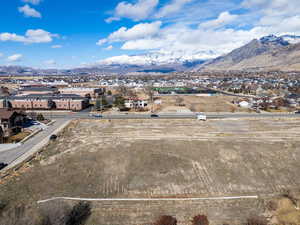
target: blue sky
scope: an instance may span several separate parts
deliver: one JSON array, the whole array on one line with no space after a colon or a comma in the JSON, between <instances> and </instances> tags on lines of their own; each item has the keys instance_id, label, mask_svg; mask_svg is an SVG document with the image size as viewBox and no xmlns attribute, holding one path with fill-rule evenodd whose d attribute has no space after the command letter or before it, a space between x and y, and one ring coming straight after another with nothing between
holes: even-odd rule
<instances>
[{"instance_id":1,"label":"blue sky","mask_svg":"<svg viewBox=\"0 0 300 225\"><path fill-rule=\"evenodd\" d=\"M44 68L69 68L90 65L117 63L146 64L155 61L162 63L177 59L188 60L212 58L226 53L246 43L252 39L272 33L280 35L288 33L299 34L300 28L300 7L297 0L128 0L122 1L116 0L2 0L0 10L0 65L23 65Z\"/></svg>"}]
</instances>

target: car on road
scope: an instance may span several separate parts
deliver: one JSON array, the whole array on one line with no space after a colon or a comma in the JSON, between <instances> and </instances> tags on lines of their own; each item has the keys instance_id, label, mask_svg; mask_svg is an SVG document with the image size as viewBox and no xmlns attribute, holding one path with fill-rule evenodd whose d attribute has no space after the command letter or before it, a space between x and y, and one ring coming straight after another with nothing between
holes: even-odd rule
<instances>
[{"instance_id":1,"label":"car on road","mask_svg":"<svg viewBox=\"0 0 300 225\"><path fill-rule=\"evenodd\" d=\"M0 170L4 169L8 164L1 162L0 163Z\"/></svg>"},{"instance_id":2,"label":"car on road","mask_svg":"<svg viewBox=\"0 0 300 225\"><path fill-rule=\"evenodd\" d=\"M158 118L160 116L156 114L151 114L151 118Z\"/></svg>"},{"instance_id":3,"label":"car on road","mask_svg":"<svg viewBox=\"0 0 300 225\"><path fill-rule=\"evenodd\" d=\"M300 114L300 110L298 111L296 111L295 114Z\"/></svg>"},{"instance_id":4,"label":"car on road","mask_svg":"<svg viewBox=\"0 0 300 225\"><path fill-rule=\"evenodd\" d=\"M206 121L207 120L207 116L203 113L197 113L197 120L202 121Z\"/></svg>"},{"instance_id":5,"label":"car on road","mask_svg":"<svg viewBox=\"0 0 300 225\"><path fill-rule=\"evenodd\" d=\"M101 118L104 117L100 114L93 114L90 116L97 118Z\"/></svg>"}]
</instances>

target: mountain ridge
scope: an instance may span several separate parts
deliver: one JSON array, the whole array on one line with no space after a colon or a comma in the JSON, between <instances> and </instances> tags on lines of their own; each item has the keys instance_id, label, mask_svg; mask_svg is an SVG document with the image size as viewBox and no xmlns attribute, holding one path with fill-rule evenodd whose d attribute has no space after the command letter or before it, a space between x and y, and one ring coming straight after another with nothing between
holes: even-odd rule
<instances>
[{"instance_id":1,"label":"mountain ridge","mask_svg":"<svg viewBox=\"0 0 300 225\"><path fill-rule=\"evenodd\" d=\"M217 58L213 60L208 61L200 66L195 67L194 71L228 71L232 70L255 71L269 71L273 70L290 71L300 71L300 36L294 36L286 35L278 37L274 35L269 35L259 39L255 39L243 46L232 51L226 55ZM293 39L292 43L287 40Z\"/></svg>"}]
</instances>

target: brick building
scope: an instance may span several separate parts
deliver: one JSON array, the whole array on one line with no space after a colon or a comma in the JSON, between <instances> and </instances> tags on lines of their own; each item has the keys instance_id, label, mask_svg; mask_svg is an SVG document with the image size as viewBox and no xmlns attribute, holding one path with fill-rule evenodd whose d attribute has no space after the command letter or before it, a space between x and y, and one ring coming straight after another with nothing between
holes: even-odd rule
<instances>
[{"instance_id":1,"label":"brick building","mask_svg":"<svg viewBox=\"0 0 300 225\"><path fill-rule=\"evenodd\" d=\"M16 96L11 96L6 100L9 102L9 106L14 109L35 110L56 110L54 109L61 110L67 110L80 111L88 107L89 105L89 99L82 97L78 95L70 94L69 95L63 94L55 94L57 95L50 94L46 95L34 94L30 94L32 95Z\"/></svg>"}]
</instances>

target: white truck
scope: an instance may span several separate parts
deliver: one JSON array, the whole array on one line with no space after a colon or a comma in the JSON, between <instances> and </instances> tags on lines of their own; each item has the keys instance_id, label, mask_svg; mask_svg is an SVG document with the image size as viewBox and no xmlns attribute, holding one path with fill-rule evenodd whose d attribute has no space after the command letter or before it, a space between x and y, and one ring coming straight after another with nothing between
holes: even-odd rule
<instances>
[{"instance_id":1,"label":"white truck","mask_svg":"<svg viewBox=\"0 0 300 225\"><path fill-rule=\"evenodd\" d=\"M207 120L207 116L203 113L197 113L197 120L202 121L206 121Z\"/></svg>"}]
</instances>

